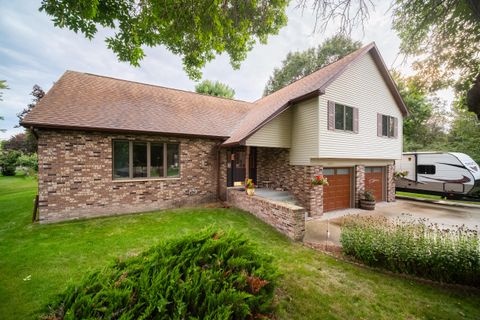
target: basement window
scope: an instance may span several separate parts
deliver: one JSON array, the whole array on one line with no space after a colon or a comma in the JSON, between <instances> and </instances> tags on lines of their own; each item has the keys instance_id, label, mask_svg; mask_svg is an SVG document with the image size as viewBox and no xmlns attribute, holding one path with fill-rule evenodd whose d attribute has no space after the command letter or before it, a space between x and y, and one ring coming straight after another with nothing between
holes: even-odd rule
<instances>
[{"instance_id":1,"label":"basement window","mask_svg":"<svg viewBox=\"0 0 480 320\"><path fill-rule=\"evenodd\" d=\"M114 180L129 179L143 179L169 177L179 177L180 173L179 152L179 144L173 143L130 141L113 140L112 144L113 152L113 169L112 176Z\"/></svg>"}]
</instances>

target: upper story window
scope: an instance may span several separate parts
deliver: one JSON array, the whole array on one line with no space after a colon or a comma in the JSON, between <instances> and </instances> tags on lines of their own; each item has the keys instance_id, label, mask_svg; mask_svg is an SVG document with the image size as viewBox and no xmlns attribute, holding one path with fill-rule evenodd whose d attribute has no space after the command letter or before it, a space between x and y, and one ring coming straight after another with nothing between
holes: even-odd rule
<instances>
[{"instance_id":1,"label":"upper story window","mask_svg":"<svg viewBox=\"0 0 480 320\"><path fill-rule=\"evenodd\" d=\"M128 179L147 178L170 177L178 177L180 173L179 156L179 144L171 143L149 142L129 141L113 140L113 179Z\"/></svg>"},{"instance_id":2,"label":"upper story window","mask_svg":"<svg viewBox=\"0 0 480 320\"><path fill-rule=\"evenodd\" d=\"M377 135L381 137L385 137L396 138L398 134L398 119L392 116L377 114Z\"/></svg>"},{"instance_id":3,"label":"upper story window","mask_svg":"<svg viewBox=\"0 0 480 320\"><path fill-rule=\"evenodd\" d=\"M339 104L335 104L335 129L339 130L352 131L353 131L353 108L351 107Z\"/></svg>"},{"instance_id":4,"label":"upper story window","mask_svg":"<svg viewBox=\"0 0 480 320\"><path fill-rule=\"evenodd\" d=\"M333 102L334 101L328 101L328 129L333 130L344 131L358 133L358 108L356 108Z\"/></svg>"}]
</instances>

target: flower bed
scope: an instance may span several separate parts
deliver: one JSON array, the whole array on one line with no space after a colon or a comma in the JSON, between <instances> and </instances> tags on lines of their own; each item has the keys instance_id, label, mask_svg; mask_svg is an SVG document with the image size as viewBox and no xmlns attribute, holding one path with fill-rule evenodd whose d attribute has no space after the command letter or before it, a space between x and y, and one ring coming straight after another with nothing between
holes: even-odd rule
<instances>
[{"instance_id":1,"label":"flower bed","mask_svg":"<svg viewBox=\"0 0 480 320\"><path fill-rule=\"evenodd\" d=\"M347 219L342 227L341 242L344 253L355 258L368 265L383 268L391 271L409 274L442 282L455 283L480 287L480 242L477 230L470 230L463 226L455 229L444 229L436 224L429 224L427 220L409 220L400 218L395 220L389 220L385 218L371 217L352 217Z\"/></svg>"}]
</instances>

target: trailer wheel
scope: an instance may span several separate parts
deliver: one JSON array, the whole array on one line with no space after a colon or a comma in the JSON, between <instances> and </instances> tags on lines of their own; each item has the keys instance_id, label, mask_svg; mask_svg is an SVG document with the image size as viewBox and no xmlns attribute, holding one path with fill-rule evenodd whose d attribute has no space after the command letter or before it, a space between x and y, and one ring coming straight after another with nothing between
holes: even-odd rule
<instances>
[{"instance_id":1,"label":"trailer wheel","mask_svg":"<svg viewBox=\"0 0 480 320\"><path fill-rule=\"evenodd\" d=\"M460 198L459 196L451 194L450 194L446 196L446 199L449 200L459 200Z\"/></svg>"}]
</instances>

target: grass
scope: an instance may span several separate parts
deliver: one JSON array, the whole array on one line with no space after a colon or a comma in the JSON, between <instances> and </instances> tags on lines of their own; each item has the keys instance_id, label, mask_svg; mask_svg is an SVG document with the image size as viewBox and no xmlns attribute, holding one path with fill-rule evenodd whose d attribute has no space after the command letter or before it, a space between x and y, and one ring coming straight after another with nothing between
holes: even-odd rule
<instances>
[{"instance_id":1,"label":"grass","mask_svg":"<svg viewBox=\"0 0 480 320\"><path fill-rule=\"evenodd\" d=\"M25 319L38 317L42 307L56 295L65 289L68 282L77 281L86 271L103 267L115 257L125 257L150 247L162 239L173 238L196 231L208 225L215 224L224 228L233 228L245 234L272 255L282 274L276 298L276 314L279 319L446 319L458 318L475 319L480 313L480 295L476 292L430 285L377 272L340 261L291 241L251 215L235 209L182 209L44 225L31 225L30 220L36 181L30 178L14 177L0 177L0 314L2 319Z\"/></svg>"},{"instance_id":2,"label":"grass","mask_svg":"<svg viewBox=\"0 0 480 320\"><path fill-rule=\"evenodd\" d=\"M442 197L437 195L423 194L408 192L401 191L397 191L396 194L398 196L414 197L415 198L433 200L439 200L456 203L463 203L480 205L480 202L469 201L457 200L442 199Z\"/></svg>"}]
</instances>

